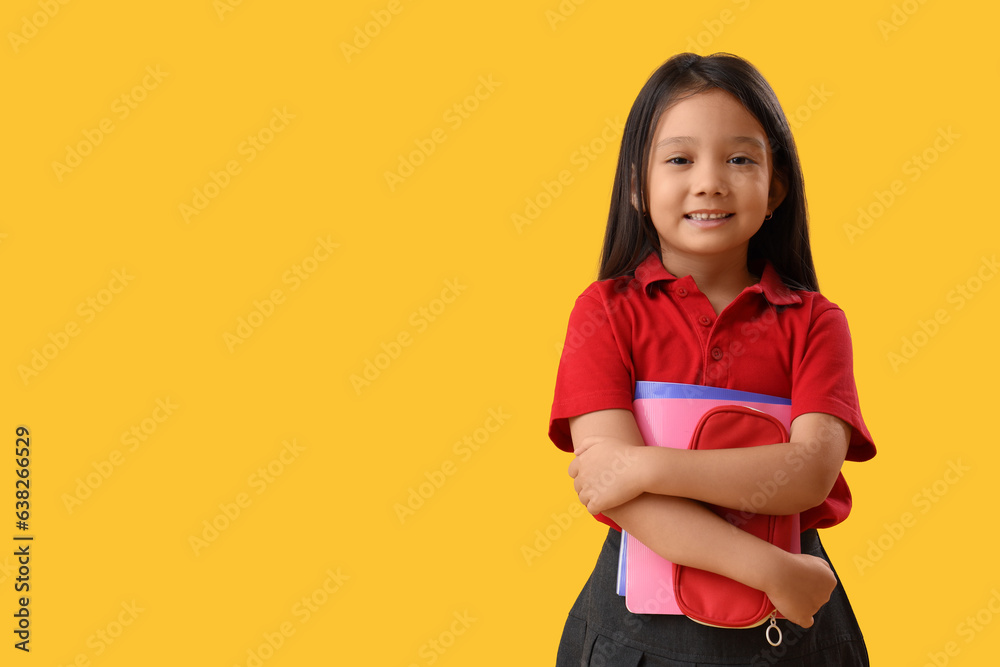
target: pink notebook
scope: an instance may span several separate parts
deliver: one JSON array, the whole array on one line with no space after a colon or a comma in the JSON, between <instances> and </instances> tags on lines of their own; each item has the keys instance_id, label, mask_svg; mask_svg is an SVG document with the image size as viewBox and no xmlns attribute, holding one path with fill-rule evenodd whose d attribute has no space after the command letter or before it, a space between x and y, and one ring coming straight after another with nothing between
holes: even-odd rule
<instances>
[{"instance_id":1,"label":"pink notebook","mask_svg":"<svg viewBox=\"0 0 1000 667\"><path fill-rule=\"evenodd\" d=\"M708 409L724 405L740 405L759 410L773 416L790 429L791 404L788 399L741 391L675 383L637 382L633 409L639 429L647 445L686 448L701 417ZM633 613L656 614L682 614L674 598L672 563L654 553L635 538L623 532L618 577L618 593L625 596L626 608ZM793 544L781 545L792 553L800 553L800 543L796 538Z\"/></svg>"}]
</instances>

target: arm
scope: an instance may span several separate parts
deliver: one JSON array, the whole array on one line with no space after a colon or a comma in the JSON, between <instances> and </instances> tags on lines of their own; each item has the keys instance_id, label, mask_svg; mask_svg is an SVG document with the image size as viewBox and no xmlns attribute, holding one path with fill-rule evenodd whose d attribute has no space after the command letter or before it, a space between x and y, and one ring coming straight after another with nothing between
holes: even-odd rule
<instances>
[{"instance_id":1,"label":"arm","mask_svg":"<svg viewBox=\"0 0 1000 667\"><path fill-rule=\"evenodd\" d=\"M659 555L673 562L717 573L765 592L784 617L804 627L812 626L812 615L825 603L836 584L836 578L823 560L808 555L791 554L733 526L698 502L685 498L644 493L604 513ZM628 410L601 410L569 419L573 442L583 444L606 438L639 434L634 419ZM631 468L636 464L624 458L619 460L620 468Z\"/></svg>"},{"instance_id":2,"label":"arm","mask_svg":"<svg viewBox=\"0 0 1000 667\"><path fill-rule=\"evenodd\" d=\"M814 507L825 500L836 480L846 456L852 428L837 417L821 413L802 414L791 423L790 442L755 447L705 450L686 450L658 447L645 447L632 414L626 410L609 410L578 438L574 435L576 458L569 468L582 501L593 514L632 499L643 492L688 498L740 510L766 514L792 514Z\"/></svg>"},{"instance_id":3,"label":"arm","mask_svg":"<svg viewBox=\"0 0 1000 667\"><path fill-rule=\"evenodd\" d=\"M743 511L776 514L801 512L822 504L835 484L852 439L855 443L854 460L865 460L874 454L871 438L861 420L853 374L851 337L843 311L819 296L804 337L795 343L792 355L791 399L798 415L791 425L789 443L725 450L689 451L650 447L639 450L635 466L625 472L605 491L597 476L606 468L607 459L620 456L624 446L643 444L634 424L624 430L600 433L580 447L580 474L596 493L584 502L592 510L615 506L644 491L687 497Z\"/></svg>"}]
</instances>

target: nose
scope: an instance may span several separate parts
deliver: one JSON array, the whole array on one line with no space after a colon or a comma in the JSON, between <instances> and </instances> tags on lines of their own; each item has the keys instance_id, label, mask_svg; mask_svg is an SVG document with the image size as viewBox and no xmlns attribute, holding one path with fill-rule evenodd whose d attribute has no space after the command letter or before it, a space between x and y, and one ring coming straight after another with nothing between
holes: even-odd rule
<instances>
[{"instance_id":1,"label":"nose","mask_svg":"<svg viewBox=\"0 0 1000 667\"><path fill-rule=\"evenodd\" d=\"M708 160L702 160L696 164L692 174L691 188L694 194L712 196L725 196L728 192L728 185L724 171L724 165L720 165Z\"/></svg>"}]
</instances>

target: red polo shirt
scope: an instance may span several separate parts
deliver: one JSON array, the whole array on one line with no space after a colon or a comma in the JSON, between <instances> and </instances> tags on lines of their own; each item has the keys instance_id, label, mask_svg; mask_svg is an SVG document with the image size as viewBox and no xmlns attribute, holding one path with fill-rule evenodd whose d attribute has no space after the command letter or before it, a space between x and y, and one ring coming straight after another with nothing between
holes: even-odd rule
<instances>
[{"instance_id":1,"label":"red polo shirt","mask_svg":"<svg viewBox=\"0 0 1000 667\"><path fill-rule=\"evenodd\" d=\"M822 412L841 418L853 428L846 460L865 461L875 456L875 446L861 416L853 371L852 345L844 311L817 292L790 290L769 263L763 264L760 282L747 288L717 316L705 294L701 293L691 276L676 277L667 272L655 251L638 266L633 276L594 282L578 298L572 311L558 371L548 435L561 450L574 451L567 418L594 411L615 408L631 410L636 381L676 382L741 390L791 398L791 419L807 412ZM825 502L801 514L801 529L830 527L844 520L851 510L851 494L841 474ZM620 530L611 520L599 514L596 518Z\"/></svg>"}]
</instances>

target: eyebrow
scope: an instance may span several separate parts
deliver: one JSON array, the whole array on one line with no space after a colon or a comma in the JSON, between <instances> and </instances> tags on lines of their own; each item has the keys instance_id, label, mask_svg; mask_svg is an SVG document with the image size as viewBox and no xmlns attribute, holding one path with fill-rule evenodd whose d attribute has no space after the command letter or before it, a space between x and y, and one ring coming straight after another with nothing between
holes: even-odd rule
<instances>
[{"instance_id":1,"label":"eyebrow","mask_svg":"<svg viewBox=\"0 0 1000 667\"><path fill-rule=\"evenodd\" d=\"M663 139L654 146L654 151L669 145L690 143L688 144L695 144L699 143L695 137L687 136L676 136ZM763 151L765 148L764 143L757 138L745 136L736 136L729 139L735 143L749 144Z\"/></svg>"}]
</instances>

